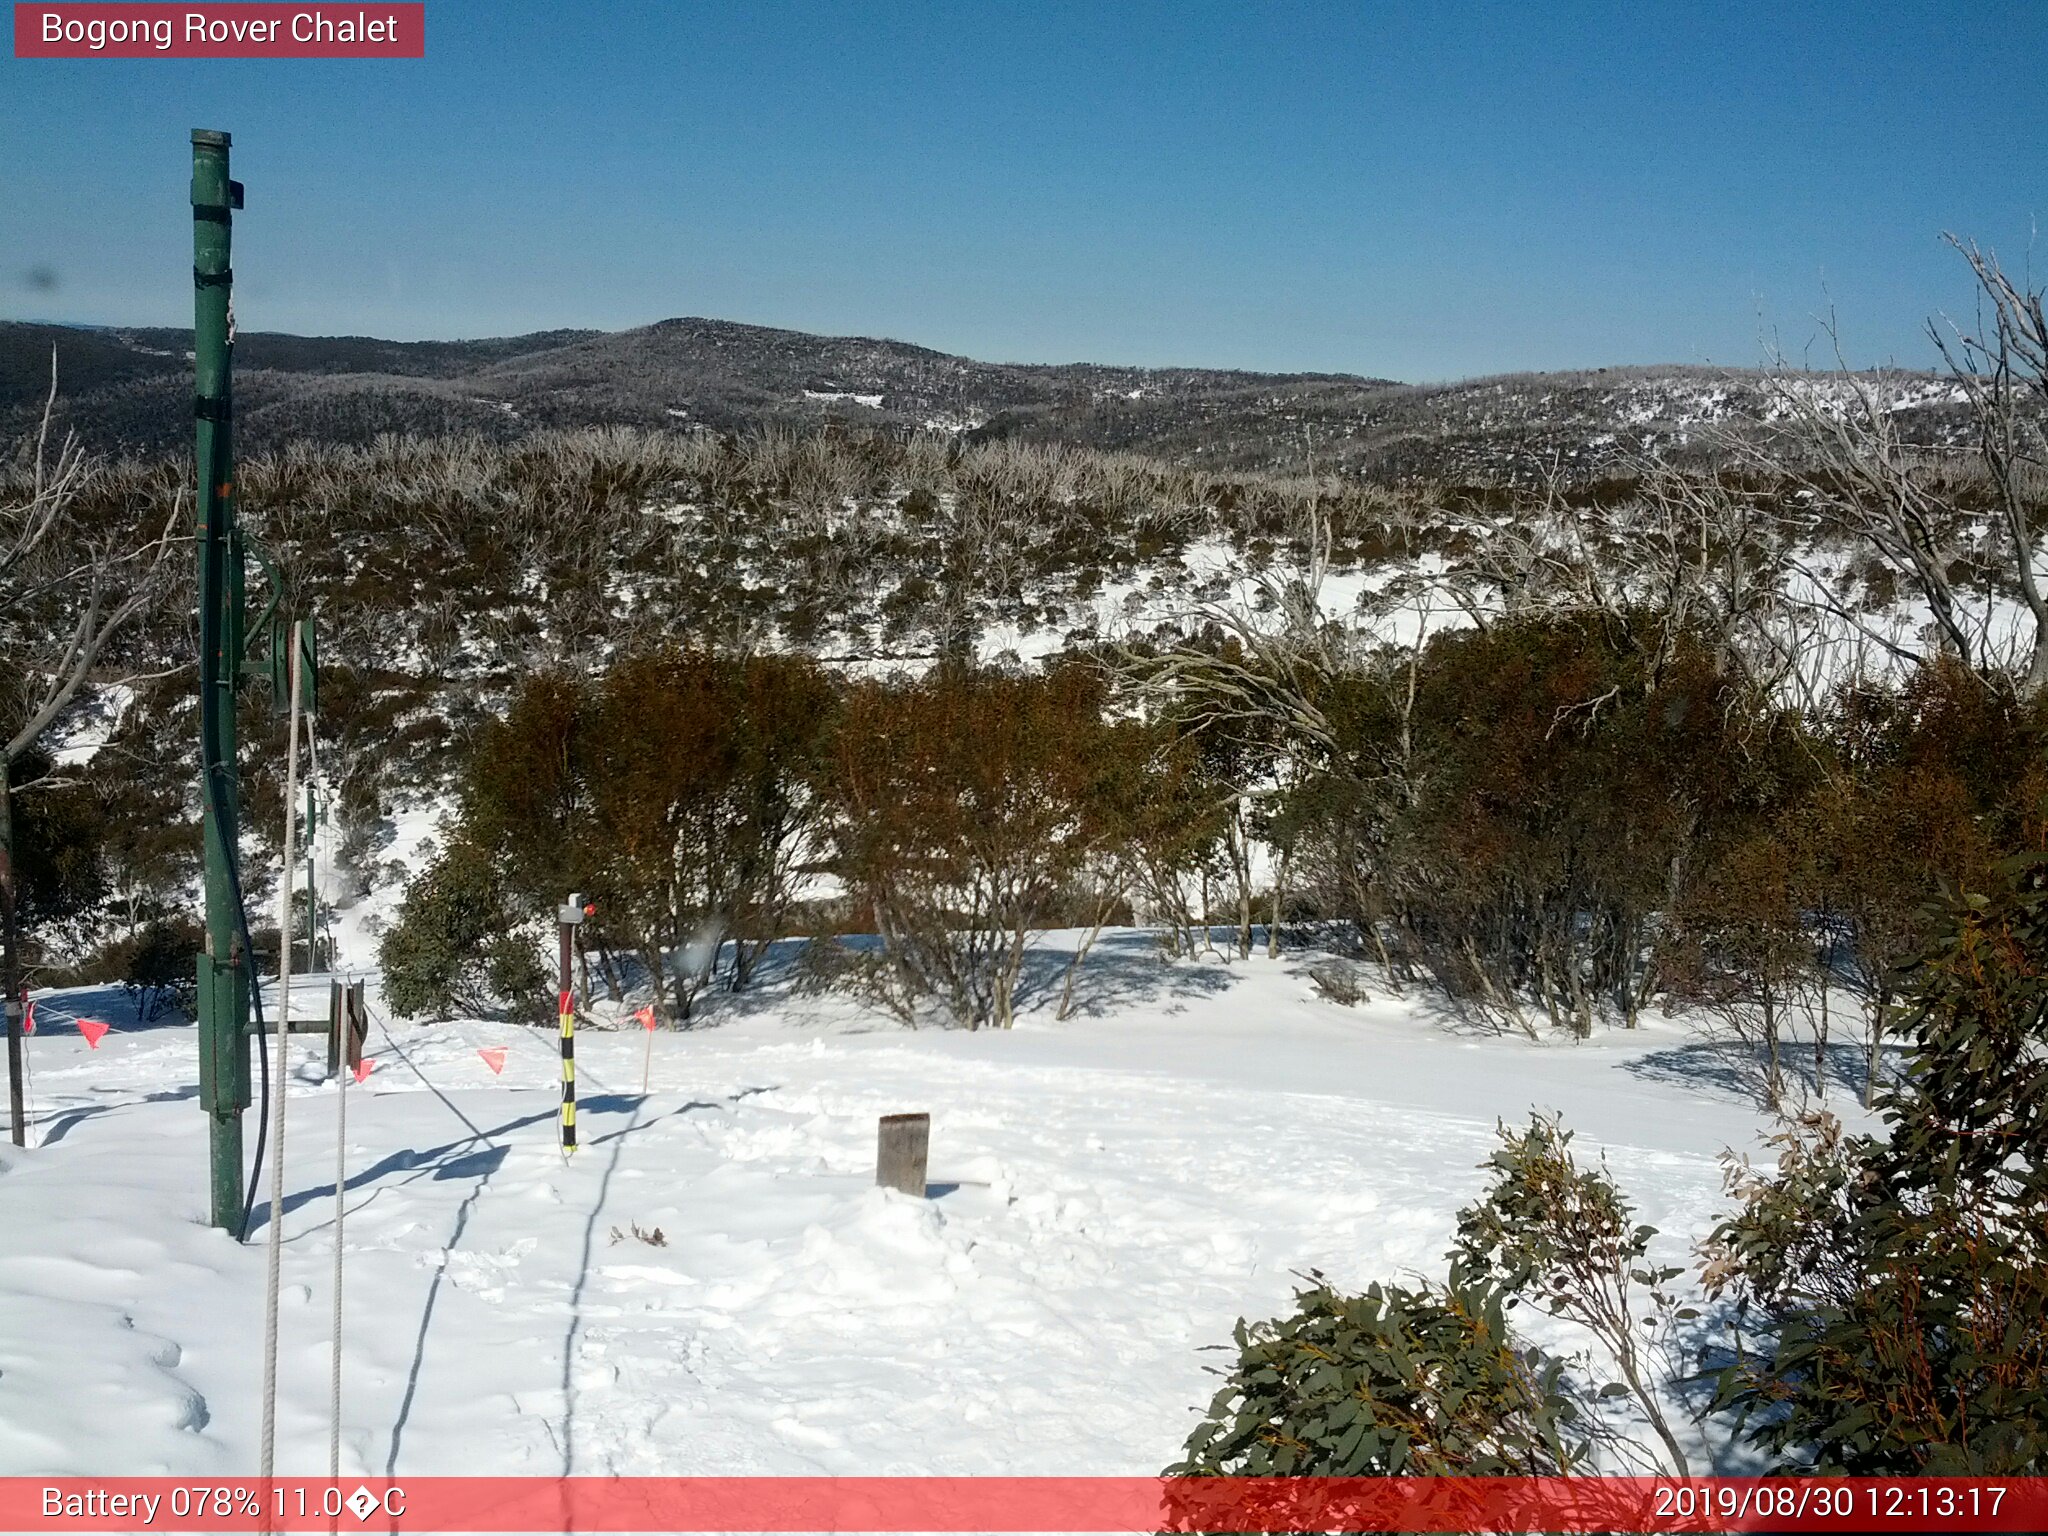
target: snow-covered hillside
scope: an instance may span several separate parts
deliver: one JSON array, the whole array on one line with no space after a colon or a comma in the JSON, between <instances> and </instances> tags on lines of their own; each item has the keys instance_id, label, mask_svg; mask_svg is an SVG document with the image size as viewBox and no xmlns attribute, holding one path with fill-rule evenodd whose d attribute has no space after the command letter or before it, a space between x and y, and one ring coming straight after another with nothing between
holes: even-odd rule
<instances>
[{"instance_id":1,"label":"snow-covered hillside","mask_svg":"<svg viewBox=\"0 0 2048 1536\"><path fill-rule=\"evenodd\" d=\"M1297 1273L1318 1268L1343 1286L1442 1270L1456 1209L1478 1191L1496 1120L1554 1108L1599 1149L1678 1263L1718 1208L1720 1148L1751 1145L1758 1116L1678 1024L1575 1043L1480 1036L1411 999L1339 1008L1311 988L1307 956L1169 965L1145 933L1111 933L1083 972L1083 1009L1062 1025L1043 1006L1013 1032L908 1032L837 998L805 998L779 983L692 1033L643 1033L587 1029L579 1046L581 1150L567 1161L557 1148L558 1053L549 1035L482 1021L377 1025L367 1083L348 1092L343 1473L1151 1473L1170 1461L1207 1398L1233 1321L1285 1309ZM257 1461L263 1250L240 1246L205 1225L205 1140L191 1027L135 1025L118 993L45 994L33 1040L34 1146L0 1159L0 1473L247 1474ZM288 1106L279 1470L325 1470L336 1088L320 1080L321 1041L302 1038ZM932 1113L931 1187L923 1202L873 1187L877 1115ZM95 1050L64 1020L77 1013L116 1024ZM1530 1319L1541 1343L1579 1347L1567 1326ZM1057 937L1037 957L1041 984L1060 963ZM478 1053L505 1047L502 1076Z\"/></svg>"}]
</instances>

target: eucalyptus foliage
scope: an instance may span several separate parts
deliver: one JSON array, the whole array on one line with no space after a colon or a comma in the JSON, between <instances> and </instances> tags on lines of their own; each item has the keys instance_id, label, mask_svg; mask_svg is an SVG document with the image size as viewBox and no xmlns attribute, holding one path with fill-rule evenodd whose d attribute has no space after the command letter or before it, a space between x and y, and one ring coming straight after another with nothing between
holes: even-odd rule
<instances>
[{"instance_id":1,"label":"eucalyptus foliage","mask_svg":"<svg viewBox=\"0 0 2048 1536\"><path fill-rule=\"evenodd\" d=\"M1169 1476L1557 1475L1577 1470L1588 1456L1587 1424L1560 1362L1516 1341L1504 1319L1505 1292L1469 1271L1454 1269L1446 1286L1416 1289L1376 1283L1359 1295L1344 1295L1313 1274L1291 1317L1260 1323L1240 1321L1234 1333L1238 1359Z\"/></svg>"},{"instance_id":2,"label":"eucalyptus foliage","mask_svg":"<svg viewBox=\"0 0 2048 1536\"><path fill-rule=\"evenodd\" d=\"M1792 1465L1859 1475L2040 1473L2048 1469L2048 1103L2048 861L2037 853L2005 865L1999 889L1955 901L1934 940L1906 970L1893 1028L1907 1040L1907 1072L1878 1099L1887 1134L1851 1137L1820 1115L1779 1136L1780 1162L1772 1175L1735 1165L1729 1182L1742 1203L1709 1243L1708 1289L1760 1308L1770 1328L1770 1346L1723 1372L1719 1402L1744 1412L1751 1436Z\"/></svg>"}]
</instances>

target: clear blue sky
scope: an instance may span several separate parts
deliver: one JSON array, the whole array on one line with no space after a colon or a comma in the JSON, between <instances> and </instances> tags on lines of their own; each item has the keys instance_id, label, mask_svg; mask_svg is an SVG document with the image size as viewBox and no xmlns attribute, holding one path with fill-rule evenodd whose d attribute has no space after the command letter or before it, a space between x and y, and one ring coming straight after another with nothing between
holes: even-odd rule
<instances>
[{"instance_id":1,"label":"clear blue sky","mask_svg":"<svg viewBox=\"0 0 2048 1536\"><path fill-rule=\"evenodd\" d=\"M1938 238L1952 228L2026 265L2048 193L2048 0L1797 4L1174 3L733 4L429 0L424 62L0 62L0 314L109 323L189 324L188 129L228 128L249 204L236 229L237 311L244 328L409 337L485 336L564 326L619 328L691 313L838 334L887 335L984 358L1338 370L1416 379L1629 362L1755 363L1770 331L1797 355L1832 304L1855 362L1925 362L1924 317L1968 302L1966 275Z\"/></svg>"}]
</instances>

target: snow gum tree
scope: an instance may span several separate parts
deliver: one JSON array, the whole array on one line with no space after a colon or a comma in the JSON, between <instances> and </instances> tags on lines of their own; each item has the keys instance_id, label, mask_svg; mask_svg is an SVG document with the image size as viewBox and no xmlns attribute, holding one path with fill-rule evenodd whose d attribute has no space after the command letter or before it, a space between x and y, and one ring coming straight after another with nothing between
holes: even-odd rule
<instances>
[{"instance_id":1,"label":"snow gum tree","mask_svg":"<svg viewBox=\"0 0 2048 1536\"><path fill-rule=\"evenodd\" d=\"M1494 1274L1504 1288L1584 1327L1606 1351L1621 1379L1602 1395L1632 1397L1647 1419L1667 1458L1660 1470L1689 1476L1689 1463L1663 1412L1649 1331L1678 1313L1667 1286L1682 1270L1652 1265L1647 1253L1656 1229L1634 1222L1631 1205L1603 1168L1581 1167L1571 1150L1572 1133L1554 1118L1537 1115L1523 1132L1500 1127L1500 1143L1488 1166L1495 1176L1485 1198L1459 1213L1457 1262L1475 1272Z\"/></svg>"},{"instance_id":2,"label":"snow gum tree","mask_svg":"<svg viewBox=\"0 0 2048 1536\"><path fill-rule=\"evenodd\" d=\"M1520 1343L1509 1330L1505 1308L1510 1295L1480 1274L1455 1270L1446 1285L1415 1288L1376 1283L1357 1296L1340 1293L1316 1276L1298 1295L1294 1314L1263 1323L1239 1322L1232 1341L1238 1358L1168 1477L1558 1476L1585 1468L1591 1447L1586 1416L1558 1361ZM1275 1530L1290 1528L1283 1511L1276 1510Z\"/></svg>"},{"instance_id":3,"label":"snow gum tree","mask_svg":"<svg viewBox=\"0 0 2048 1536\"><path fill-rule=\"evenodd\" d=\"M663 1009L685 1019L722 962L727 985L745 987L765 946L786 930L797 860L810 845L822 804L813 782L835 702L832 687L801 658L735 658L694 651L661 651L622 659L595 680L546 673L530 678L503 718L489 722L477 738L449 851L411 891L385 958L434 976L462 965L506 978L526 974L501 953L492 934L545 918L571 889L590 893L598 911L582 932L615 990L629 984L621 960L631 956ZM487 933L463 918L465 910L496 913ZM429 988L421 1001L449 995Z\"/></svg>"},{"instance_id":4,"label":"snow gum tree","mask_svg":"<svg viewBox=\"0 0 2048 1536\"><path fill-rule=\"evenodd\" d=\"M885 999L906 1017L931 998L959 1025L1008 1027L1014 1020L1026 948L1033 930L1045 926L1115 822L1099 813L1116 758L1103 714L1106 686L1099 674L1077 665L1029 678L945 665L914 684L857 684L846 697L827 781L835 864L882 942L887 977Z\"/></svg>"}]
</instances>

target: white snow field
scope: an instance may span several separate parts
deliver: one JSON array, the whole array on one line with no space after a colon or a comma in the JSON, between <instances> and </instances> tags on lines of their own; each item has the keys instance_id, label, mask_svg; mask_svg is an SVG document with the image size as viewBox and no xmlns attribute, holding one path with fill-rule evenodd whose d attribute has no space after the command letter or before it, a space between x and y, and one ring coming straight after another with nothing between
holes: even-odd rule
<instances>
[{"instance_id":1,"label":"white snow field","mask_svg":"<svg viewBox=\"0 0 2048 1536\"><path fill-rule=\"evenodd\" d=\"M558 1049L552 1033L479 1020L373 1028L371 1076L348 1091L343 1474L1153 1474L1177 1456L1237 1318L1286 1311L1297 1272L1316 1268L1343 1286L1442 1273L1457 1208L1479 1190L1497 1118L1558 1109L1664 1233L1662 1257L1681 1263L1720 1205L1718 1151L1752 1146L1762 1119L1677 1023L1537 1042L1462 1024L1414 997L1338 1007L1312 990L1307 957L1168 963L1143 932L1110 933L1083 969L1079 1013L1053 1022L1060 936L1037 956L1037 1006L1013 1032L910 1031L844 1000L802 997L775 983L697 1029L656 1033L643 1096L643 1031L586 1029L578 1037L581 1149L566 1161L557 1145ZM249 1474L258 1460L265 1203L248 1247L205 1226L206 1142L190 1025L137 1025L118 991L41 996L30 1149L0 1153L0 1474ZM320 1037L297 1037L286 1134L278 1471L321 1476L327 1468L335 1104ZM923 1200L873 1188L877 1116L898 1110L932 1113L931 1187ZM1534 1340L1579 1346L1569 1326L1517 1311ZM72 1012L115 1024L95 1051L63 1017ZM506 1047L501 1077L478 1053Z\"/></svg>"}]
</instances>

